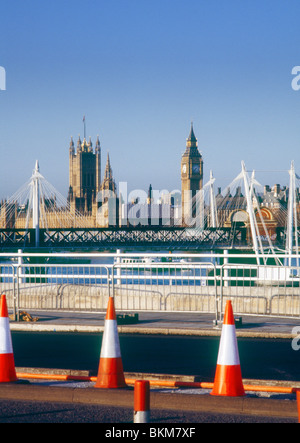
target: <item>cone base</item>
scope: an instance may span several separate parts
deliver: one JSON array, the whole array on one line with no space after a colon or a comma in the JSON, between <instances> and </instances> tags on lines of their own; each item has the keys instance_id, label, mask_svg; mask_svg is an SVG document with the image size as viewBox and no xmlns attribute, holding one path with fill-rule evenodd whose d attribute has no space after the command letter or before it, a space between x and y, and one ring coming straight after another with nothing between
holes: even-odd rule
<instances>
[{"instance_id":1,"label":"cone base","mask_svg":"<svg viewBox=\"0 0 300 443\"><path fill-rule=\"evenodd\" d=\"M14 382L18 380L15 369L14 356L13 354L0 354L0 383Z\"/></svg>"},{"instance_id":2,"label":"cone base","mask_svg":"<svg viewBox=\"0 0 300 443\"><path fill-rule=\"evenodd\" d=\"M241 371L241 367L238 365L227 366L225 365L217 365L214 383L213 389L210 395L221 396L233 396L231 397L244 396L245 394L242 379Z\"/></svg>"},{"instance_id":3,"label":"cone base","mask_svg":"<svg viewBox=\"0 0 300 443\"><path fill-rule=\"evenodd\" d=\"M97 380L95 386L97 388L120 388L127 387L124 376L123 367L121 358L100 358Z\"/></svg>"}]
</instances>

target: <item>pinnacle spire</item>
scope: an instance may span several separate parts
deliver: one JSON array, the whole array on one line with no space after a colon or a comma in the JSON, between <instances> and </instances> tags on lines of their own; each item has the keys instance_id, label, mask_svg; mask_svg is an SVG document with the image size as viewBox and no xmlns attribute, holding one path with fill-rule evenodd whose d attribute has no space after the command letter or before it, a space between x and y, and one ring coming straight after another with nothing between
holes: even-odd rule
<instances>
[{"instance_id":1,"label":"pinnacle spire","mask_svg":"<svg viewBox=\"0 0 300 443\"><path fill-rule=\"evenodd\" d=\"M193 126L193 122L191 122L191 127L189 136L187 139L186 145L187 151L190 151L192 148L193 152L194 150L198 150L198 144L197 139L195 135Z\"/></svg>"},{"instance_id":2,"label":"pinnacle spire","mask_svg":"<svg viewBox=\"0 0 300 443\"><path fill-rule=\"evenodd\" d=\"M105 177L108 178L112 178L112 171L110 163L109 151L107 154L107 159L105 171Z\"/></svg>"},{"instance_id":3,"label":"pinnacle spire","mask_svg":"<svg viewBox=\"0 0 300 443\"><path fill-rule=\"evenodd\" d=\"M191 127L189 137L188 136L188 141L196 143L194 142L197 142L197 138L195 136L193 126L193 122L191 122Z\"/></svg>"},{"instance_id":4,"label":"pinnacle spire","mask_svg":"<svg viewBox=\"0 0 300 443\"><path fill-rule=\"evenodd\" d=\"M108 152L107 155L107 160L104 174L104 178L101 186L101 190L110 190L114 192L116 191L116 185L113 178L113 173L110 162L110 157Z\"/></svg>"}]
</instances>

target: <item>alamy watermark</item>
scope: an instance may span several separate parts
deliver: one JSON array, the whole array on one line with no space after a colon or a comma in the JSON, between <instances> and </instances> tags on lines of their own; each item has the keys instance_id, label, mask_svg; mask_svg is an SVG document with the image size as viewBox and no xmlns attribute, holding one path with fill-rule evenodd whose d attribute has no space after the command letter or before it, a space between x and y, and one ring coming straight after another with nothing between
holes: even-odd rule
<instances>
[{"instance_id":1,"label":"alamy watermark","mask_svg":"<svg viewBox=\"0 0 300 443\"><path fill-rule=\"evenodd\" d=\"M6 90L6 71L4 67L0 66L0 91L2 90Z\"/></svg>"},{"instance_id":2,"label":"alamy watermark","mask_svg":"<svg viewBox=\"0 0 300 443\"><path fill-rule=\"evenodd\" d=\"M293 350L298 351L300 350L300 326L293 327L292 334L295 335L295 336L292 341L292 348Z\"/></svg>"},{"instance_id":3,"label":"alamy watermark","mask_svg":"<svg viewBox=\"0 0 300 443\"><path fill-rule=\"evenodd\" d=\"M143 190L139 189L128 192L127 186L127 182L119 182L119 193L108 190L104 190L99 192L96 199L98 206L98 212L97 216L100 224L101 216L107 217L106 221L111 226L122 226L126 225L133 226L180 226L202 228L204 227L204 214L205 210L204 193L203 189L194 192L189 190L182 192L179 190L174 190L170 192L166 190L152 190L151 195Z\"/></svg>"},{"instance_id":4,"label":"alamy watermark","mask_svg":"<svg viewBox=\"0 0 300 443\"><path fill-rule=\"evenodd\" d=\"M298 91L300 88L300 66L294 66L292 70L291 74L295 76L292 80L291 84L292 88L294 91Z\"/></svg>"}]
</instances>

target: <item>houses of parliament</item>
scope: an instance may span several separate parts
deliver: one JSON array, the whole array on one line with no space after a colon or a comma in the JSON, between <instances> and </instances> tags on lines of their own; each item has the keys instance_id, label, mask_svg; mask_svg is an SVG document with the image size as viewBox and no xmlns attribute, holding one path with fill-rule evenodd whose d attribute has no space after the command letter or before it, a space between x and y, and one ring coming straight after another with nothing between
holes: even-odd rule
<instances>
[{"instance_id":1,"label":"houses of parliament","mask_svg":"<svg viewBox=\"0 0 300 443\"><path fill-rule=\"evenodd\" d=\"M71 136L69 148L69 186L67 200L65 207L58 207L55 199L40 199L40 208L41 218L46 228L70 228L87 227L91 228L117 226L154 226L221 227L230 227L235 223L242 224L247 227L249 223L246 200L239 187L232 196L229 191L223 197L220 188L214 196L216 208L216 220L212 220L212 215L203 193L203 174L204 164L202 155L198 147L198 143L192 123L180 164L181 193L160 195L158 200L150 184L144 202L137 198L130 201L117 189L110 160L109 154L107 154L103 175L101 171L102 167L102 150L98 135L94 147L91 138L87 141L85 137L81 140L80 135L76 144ZM259 198L260 212L263 216L270 235L275 233L277 227L285 226L288 195L288 189L276 184L273 188L265 186L264 193ZM32 228L32 211L27 203L21 207L17 201L2 201L0 207L0 228ZM198 204L199 196L204 198L199 210ZM197 223L197 219L201 218L201 224Z\"/></svg>"},{"instance_id":2,"label":"houses of parliament","mask_svg":"<svg viewBox=\"0 0 300 443\"><path fill-rule=\"evenodd\" d=\"M182 199L176 200L176 205L174 204L175 196L167 195L160 196L159 201L155 201L151 184L150 184L146 199L142 202L135 198L130 202L126 202L126 196L118 195L108 153L103 177L101 181L101 149L99 137L97 138L94 151L91 138L88 143L84 137L83 143L79 136L76 149L72 137L69 149L69 185L68 200L71 212L78 212L90 218L91 226L106 227L113 225L162 225L175 223L175 205L180 216L187 219L190 212L192 217L196 217L195 208L192 203L195 199L197 192L203 188L203 160L198 148L198 143L194 133L193 125L191 125L190 133L187 139L185 151L182 156L181 167Z\"/></svg>"}]
</instances>

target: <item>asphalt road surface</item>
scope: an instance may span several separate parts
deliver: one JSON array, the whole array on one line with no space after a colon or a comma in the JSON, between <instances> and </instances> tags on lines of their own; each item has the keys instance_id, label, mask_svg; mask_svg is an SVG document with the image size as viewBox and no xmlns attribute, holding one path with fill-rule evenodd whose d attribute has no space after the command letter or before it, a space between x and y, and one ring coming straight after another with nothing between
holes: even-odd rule
<instances>
[{"instance_id":1,"label":"asphalt road surface","mask_svg":"<svg viewBox=\"0 0 300 443\"><path fill-rule=\"evenodd\" d=\"M219 337L169 336L120 334L120 341L124 371L170 374L199 375L202 380L212 381L215 371L219 342ZM102 334L84 333L69 333L17 332L12 332L15 361L17 367L36 367L66 369L85 369L97 371L101 348ZM102 423L100 431L104 433L108 425L117 423L127 427L133 424L133 410L129 408L94 405L84 405L64 403L53 403L5 400L0 400L0 423ZM238 342L243 378L300 381L300 351L293 350L290 339L271 339L239 338ZM297 419L287 418L279 418L212 413L159 410L152 410L150 422L154 425L161 423L171 424L224 423L297 423Z\"/></svg>"},{"instance_id":2,"label":"asphalt road surface","mask_svg":"<svg viewBox=\"0 0 300 443\"><path fill-rule=\"evenodd\" d=\"M218 349L218 340L213 338L136 336L120 336L125 371L200 375L202 379L211 379L215 369L215 360ZM16 366L82 369L94 369L98 368L101 337L92 334L75 334L13 333ZM99 436L104 436L109 424L119 424L130 430L133 425L133 408L56 402L0 400L0 423L100 423ZM243 378L295 379L299 380L298 352L293 351L288 340L252 340L239 341L241 357L244 363ZM178 424L178 426L206 423L298 423L296 418L288 418L197 412L191 412L176 410L151 410L151 424L155 426L162 424ZM198 441L202 434L196 426Z\"/></svg>"},{"instance_id":3,"label":"asphalt road surface","mask_svg":"<svg viewBox=\"0 0 300 443\"><path fill-rule=\"evenodd\" d=\"M0 400L0 423L98 423L109 424L116 423L121 424L125 429L128 424L128 429L132 428L133 418L133 411L129 408L93 405L85 405L57 403L51 403L20 401L12 401ZM206 423L297 423L297 419L287 418L279 418L236 415L215 414L161 410L151 410L151 424L156 425L160 423L172 424L173 423L181 424ZM108 427L102 426L100 431L104 432ZM101 436L98 432L97 437Z\"/></svg>"},{"instance_id":4,"label":"asphalt road surface","mask_svg":"<svg viewBox=\"0 0 300 443\"><path fill-rule=\"evenodd\" d=\"M214 379L219 343L219 338L215 337L126 335L120 334L120 341L124 372L137 372L188 375L198 375L204 380L208 381ZM91 370L97 371L99 362L102 337L101 334L45 333L23 332L13 332L12 337L16 367L35 367L65 369ZM243 378L254 379L300 381L300 351L293 350L291 340L287 339L271 339L239 338L238 344Z\"/></svg>"}]
</instances>

